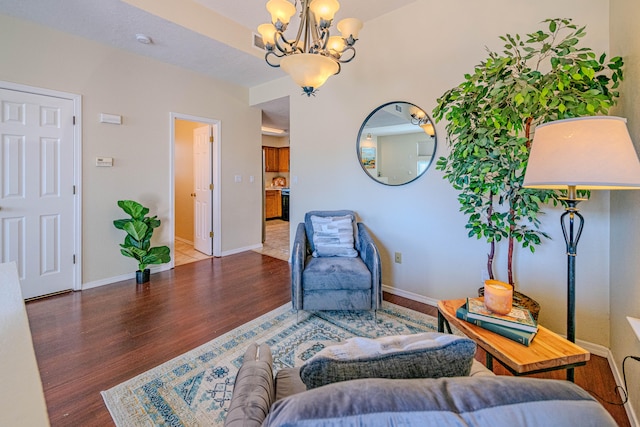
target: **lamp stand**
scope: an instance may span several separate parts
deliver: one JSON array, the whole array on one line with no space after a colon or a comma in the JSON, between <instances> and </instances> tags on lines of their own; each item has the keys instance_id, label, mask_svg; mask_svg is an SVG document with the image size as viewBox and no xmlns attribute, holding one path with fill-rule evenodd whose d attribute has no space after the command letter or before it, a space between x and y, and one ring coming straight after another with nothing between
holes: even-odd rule
<instances>
[{"instance_id":1,"label":"lamp stand","mask_svg":"<svg viewBox=\"0 0 640 427\"><path fill-rule=\"evenodd\" d=\"M584 219L577 209L577 204L583 199L577 199L576 186L569 186L568 196L566 199L567 206L560 219L567 251L567 273L567 339L572 342L575 342L575 262L577 251L577 245L583 229L584 223ZM574 368L567 369L567 380L574 382ZM575 225L575 216L579 220L577 224L577 230L574 231ZM568 231L566 222L568 216Z\"/></svg>"}]
</instances>

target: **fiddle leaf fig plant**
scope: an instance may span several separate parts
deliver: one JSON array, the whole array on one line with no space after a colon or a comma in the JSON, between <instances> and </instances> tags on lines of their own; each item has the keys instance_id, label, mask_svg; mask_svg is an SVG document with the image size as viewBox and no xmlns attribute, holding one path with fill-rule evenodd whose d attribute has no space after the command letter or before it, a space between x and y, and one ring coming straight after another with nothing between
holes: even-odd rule
<instances>
[{"instance_id":1,"label":"fiddle leaf fig plant","mask_svg":"<svg viewBox=\"0 0 640 427\"><path fill-rule=\"evenodd\" d=\"M127 234L123 244L120 244L121 249L120 251L124 256L134 258L138 263L138 267L139 271L144 271L148 265L155 264L162 264L170 261L170 250L168 246L151 247L151 239L154 229L160 226L161 222L156 216L151 217L147 216L150 210L139 203L131 200L121 200L116 203L131 218L119 219L113 221L114 226L118 229L124 230Z\"/></svg>"},{"instance_id":2,"label":"fiddle leaf fig plant","mask_svg":"<svg viewBox=\"0 0 640 427\"><path fill-rule=\"evenodd\" d=\"M507 262L507 281L514 286L513 257L516 244L533 251L548 234L539 229L543 203L561 204L561 192L526 189L522 185L536 125L553 120L607 113L619 96L617 88L623 77L623 60L618 56L608 60L605 54L596 54L592 49L580 46L580 41L586 34L585 27L578 27L569 19L549 19L543 22L545 28L524 36L508 34L499 38L505 43L501 53L488 50L488 57L474 68L473 72L465 75L462 83L444 93L433 112L436 122L445 119L450 151L447 156L438 158L436 167L458 192L459 209L467 216L468 236L486 240L490 246L487 256L487 270L489 278L494 279L493 264L497 243L504 241L508 243Z\"/></svg>"}]
</instances>

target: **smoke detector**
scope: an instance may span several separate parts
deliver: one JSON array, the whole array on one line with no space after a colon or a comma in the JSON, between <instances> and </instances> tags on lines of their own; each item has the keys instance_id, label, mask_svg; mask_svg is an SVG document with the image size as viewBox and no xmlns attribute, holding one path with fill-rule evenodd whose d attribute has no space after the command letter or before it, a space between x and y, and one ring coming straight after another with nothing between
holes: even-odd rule
<instances>
[{"instance_id":1,"label":"smoke detector","mask_svg":"<svg viewBox=\"0 0 640 427\"><path fill-rule=\"evenodd\" d=\"M146 44L150 44L152 43L152 39L146 35L144 34L136 34L136 39L139 43Z\"/></svg>"}]
</instances>

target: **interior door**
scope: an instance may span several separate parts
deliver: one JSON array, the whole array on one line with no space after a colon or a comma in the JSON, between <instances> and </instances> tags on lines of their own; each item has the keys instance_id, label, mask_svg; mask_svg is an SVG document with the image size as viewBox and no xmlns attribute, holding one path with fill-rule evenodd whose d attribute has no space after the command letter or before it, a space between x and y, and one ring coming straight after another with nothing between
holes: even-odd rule
<instances>
[{"instance_id":1,"label":"interior door","mask_svg":"<svg viewBox=\"0 0 640 427\"><path fill-rule=\"evenodd\" d=\"M194 248L199 251L211 257L213 248L213 237L212 218L213 214L212 201L213 190L212 171L212 156L213 134L212 126L207 125L194 129L194 181L195 189L194 212Z\"/></svg>"},{"instance_id":2,"label":"interior door","mask_svg":"<svg viewBox=\"0 0 640 427\"><path fill-rule=\"evenodd\" d=\"M2 262L15 261L25 299L72 289L74 285L74 247L75 235L74 192L74 105L72 100L5 89L0 89L1 116L0 121L1 148L0 153L0 231L1 237L0 258Z\"/></svg>"}]
</instances>

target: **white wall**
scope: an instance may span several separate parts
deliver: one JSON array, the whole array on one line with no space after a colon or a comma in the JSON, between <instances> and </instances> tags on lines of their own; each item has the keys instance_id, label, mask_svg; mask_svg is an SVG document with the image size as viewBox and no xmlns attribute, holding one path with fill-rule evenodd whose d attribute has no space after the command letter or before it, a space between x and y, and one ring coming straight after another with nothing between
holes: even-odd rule
<instances>
[{"instance_id":1,"label":"white wall","mask_svg":"<svg viewBox=\"0 0 640 427\"><path fill-rule=\"evenodd\" d=\"M427 141L428 137L423 131L419 133L395 135L391 136L379 136L377 140L379 161L377 165L383 176L388 177L388 184L398 185L415 179L417 172L417 143Z\"/></svg>"},{"instance_id":2,"label":"white wall","mask_svg":"<svg viewBox=\"0 0 640 427\"><path fill-rule=\"evenodd\" d=\"M620 374L622 374L622 359L628 355L640 356L640 343L633 333L625 316L640 317L640 264L637 257L640 252L640 191L616 191L611 194L611 272L610 278L611 308L611 349L616 361ZM629 131L637 152L640 152L640 106L638 102L640 95L640 34L637 23L640 18L640 4L635 0L611 0L611 54L622 56L625 62L625 79L621 87L621 101L614 114L627 118ZM636 412L640 409L640 390L637 386L640 382L640 363L630 359L626 365L629 399Z\"/></svg>"},{"instance_id":3,"label":"white wall","mask_svg":"<svg viewBox=\"0 0 640 427\"><path fill-rule=\"evenodd\" d=\"M425 175L413 183L399 187L382 186L365 175L358 163L355 145L360 125L370 112L383 103L400 100L413 103L430 113L443 93L463 80L463 75L486 56L485 46L501 49L500 34L535 32L543 19L558 17L572 17L578 25L587 25L586 44L598 52L608 51L608 3L600 0L571 0L561 1L492 0L484 2L419 0L401 9L366 23L356 46L358 53L354 62L344 65L340 74L330 78L313 98L302 97L293 84L282 81L252 89L251 102L262 102L267 95L276 98L290 93L292 177L292 197L297 198L290 215L293 228L310 209L354 209L369 228L380 246L383 263L383 282L398 292L429 299L459 298L474 295L480 285L488 248L487 243L468 239L463 215L459 213L456 194L432 165ZM595 194L591 201L580 206L587 223L580 245L577 263L577 338L608 346L609 288L609 203L607 195ZM559 224L560 208L548 209L543 228L554 237L539 247L535 254L520 249L515 256L517 288L541 302L540 322L558 333L564 333L566 325L566 254ZM439 135L436 157L447 153L444 123L435 126ZM402 253L403 264L394 264L392 258L395 251ZM504 281L506 273L503 266L499 275ZM503 264L506 249L498 254Z\"/></svg>"},{"instance_id":4,"label":"white wall","mask_svg":"<svg viewBox=\"0 0 640 427\"><path fill-rule=\"evenodd\" d=\"M102 283L110 278L132 273L136 267L135 262L120 255L118 245L125 236L113 227L112 221L125 215L116 205L116 200L129 198L139 200L163 221L154 238L154 243L172 245L171 234L173 227L170 202L171 175L170 112L220 120L221 144L222 252L227 252L258 245L261 241L261 185L259 180L249 183L249 175L260 177L261 111L248 106L248 90L228 84L179 68L6 16L0 14L0 57L2 61L0 80L79 94L83 96L83 284ZM97 123L100 112L123 115L122 126ZM114 157L114 168L95 168L95 159L98 155ZM243 176L242 183L234 183L234 174Z\"/></svg>"}]
</instances>

